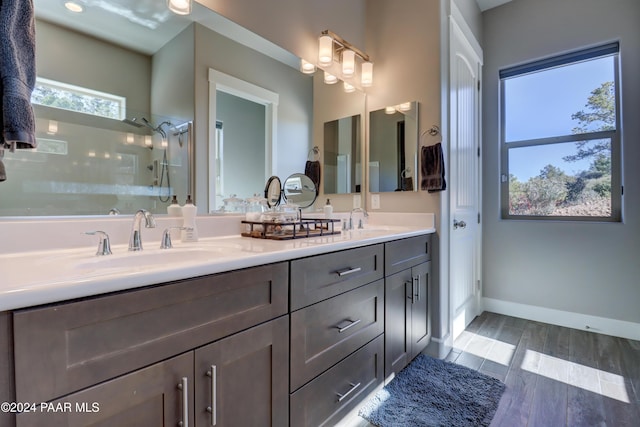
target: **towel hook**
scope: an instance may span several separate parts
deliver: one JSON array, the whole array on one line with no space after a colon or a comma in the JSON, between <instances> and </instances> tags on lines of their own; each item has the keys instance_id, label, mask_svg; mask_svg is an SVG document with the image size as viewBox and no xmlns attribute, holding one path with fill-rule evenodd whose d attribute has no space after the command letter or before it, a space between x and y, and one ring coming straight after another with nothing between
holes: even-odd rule
<instances>
[{"instance_id":1,"label":"towel hook","mask_svg":"<svg viewBox=\"0 0 640 427\"><path fill-rule=\"evenodd\" d=\"M427 133L431 136L436 136L440 134L440 130L439 126L435 125L432 125L432 127L424 131L423 130L422 136L426 135Z\"/></svg>"},{"instance_id":2,"label":"towel hook","mask_svg":"<svg viewBox=\"0 0 640 427\"><path fill-rule=\"evenodd\" d=\"M311 157L313 152L314 159L313 160L319 160L319 148L318 146L314 146L310 151L309 149L307 160L312 160L312 158Z\"/></svg>"},{"instance_id":3,"label":"towel hook","mask_svg":"<svg viewBox=\"0 0 640 427\"><path fill-rule=\"evenodd\" d=\"M424 142L424 138L427 134L431 136L436 136L440 134L440 130L439 126L434 124L431 128L424 130L420 135L420 140Z\"/></svg>"}]
</instances>

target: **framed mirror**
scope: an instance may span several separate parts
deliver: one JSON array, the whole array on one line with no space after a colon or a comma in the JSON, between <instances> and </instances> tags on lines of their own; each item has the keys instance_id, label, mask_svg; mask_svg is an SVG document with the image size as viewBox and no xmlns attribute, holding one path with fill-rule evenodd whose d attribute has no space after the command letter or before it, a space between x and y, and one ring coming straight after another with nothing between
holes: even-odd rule
<instances>
[{"instance_id":1,"label":"framed mirror","mask_svg":"<svg viewBox=\"0 0 640 427\"><path fill-rule=\"evenodd\" d=\"M369 112L369 152L368 167L369 191L372 193L402 191L417 191L418 151L419 133L418 112L419 102L413 101Z\"/></svg>"}]
</instances>

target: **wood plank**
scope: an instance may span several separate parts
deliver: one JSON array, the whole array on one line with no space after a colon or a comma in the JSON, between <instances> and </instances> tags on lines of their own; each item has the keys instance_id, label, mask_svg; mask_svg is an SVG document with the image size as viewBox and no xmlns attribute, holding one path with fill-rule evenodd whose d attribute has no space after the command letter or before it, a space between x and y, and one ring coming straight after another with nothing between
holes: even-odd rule
<instances>
[{"instance_id":1,"label":"wood plank","mask_svg":"<svg viewBox=\"0 0 640 427\"><path fill-rule=\"evenodd\" d=\"M551 325L547 336L542 354L540 358L539 372L531 407L531 413L529 419L529 426L566 426L566 419L568 392L568 373L569 339L569 329L557 326Z\"/></svg>"},{"instance_id":2,"label":"wood plank","mask_svg":"<svg viewBox=\"0 0 640 427\"><path fill-rule=\"evenodd\" d=\"M593 379L592 371L585 369L586 373L581 373L581 381L585 381L582 387L571 386L568 390L567 413L567 426L605 426L606 424L603 401L603 396L590 390L597 390L599 386L598 378ZM569 360L586 368L597 368L597 363L593 356L596 352L595 334L580 330L572 329L570 333ZM595 384L590 382L595 380Z\"/></svg>"},{"instance_id":3,"label":"wood plank","mask_svg":"<svg viewBox=\"0 0 640 427\"><path fill-rule=\"evenodd\" d=\"M605 418L608 425L621 426L637 426L640 413L637 403L632 402L633 392L631 382L625 379L622 364L620 341L618 338L600 334L596 334L595 338L597 349L596 359L598 364L598 369L605 372L600 374L600 385L602 390Z\"/></svg>"},{"instance_id":4,"label":"wood plank","mask_svg":"<svg viewBox=\"0 0 640 427\"><path fill-rule=\"evenodd\" d=\"M542 351L548 332L548 325L536 322L531 322L526 325L505 379L506 389L490 426L502 426L507 427L527 425L530 413L533 396L538 378L537 374L524 369L527 365L522 363L529 362L529 355L528 350Z\"/></svg>"}]
</instances>

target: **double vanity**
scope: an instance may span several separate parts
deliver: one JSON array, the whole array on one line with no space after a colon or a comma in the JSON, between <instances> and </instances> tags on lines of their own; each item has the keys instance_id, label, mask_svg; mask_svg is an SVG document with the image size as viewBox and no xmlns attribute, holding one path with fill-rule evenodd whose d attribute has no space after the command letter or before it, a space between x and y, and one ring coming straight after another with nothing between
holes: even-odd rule
<instances>
[{"instance_id":1,"label":"double vanity","mask_svg":"<svg viewBox=\"0 0 640 427\"><path fill-rule=\"evenodd\" d=\"M281 241L241 237L237 234L204 238L194 243L175 243L173 249L156 249L152 240L141 252L129 253L115 245L112 256L93 256L87 248L0 255L3 278L0 287L0 344L8 359L0 358L0 399L22 405L20 414L0 413L0 424L23 426L129 425L236 426L306 426L335 425L411 361L430 341L431 235L434 231L432 215L423 214L415 226L372 225L330 236Z\"/></svg>"}]
</instances>

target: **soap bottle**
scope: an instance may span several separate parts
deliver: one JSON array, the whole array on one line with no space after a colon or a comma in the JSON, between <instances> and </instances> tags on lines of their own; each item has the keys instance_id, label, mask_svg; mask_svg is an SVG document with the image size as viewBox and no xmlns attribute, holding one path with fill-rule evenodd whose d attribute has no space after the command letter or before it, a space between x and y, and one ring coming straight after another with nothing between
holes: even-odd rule
<instances>
[{"instance_id":1,"label":"soap bottle","mask_svg":"<svg viewBox=\"0 0 640 427\"><path fill-rule=\"evenodd\" d=\"M171 202L171 203L167 208L167 212L168 216L173 217L181 217L182 215L182 209L177 200L177 196L173 195Z\"/></svg>"},{"instance_id":2,"label":"soap bottle","mask_svg":"<svg viewBox=\"0 0 640 427\"><path fill-rule=\"evenodd\" d=\"M327 199L326 204L323 208L325 219L331 219L332 217L333 211L333 207L330 203L330 199Z\"/></svg>"},{"instance_id":3,"label":"soap bottle","mask_svg":"<svg viewBox=\"0 0 640 427\"><path fill-rule=\"evenodd\" d=\"M198 234L196 226L196 213L197 209L192 200L190 195L188 195L185 204L182 208L183 224L184 229L181 232L181 242L194 242L198 240Z\"/></svg>"}]
</instances>

